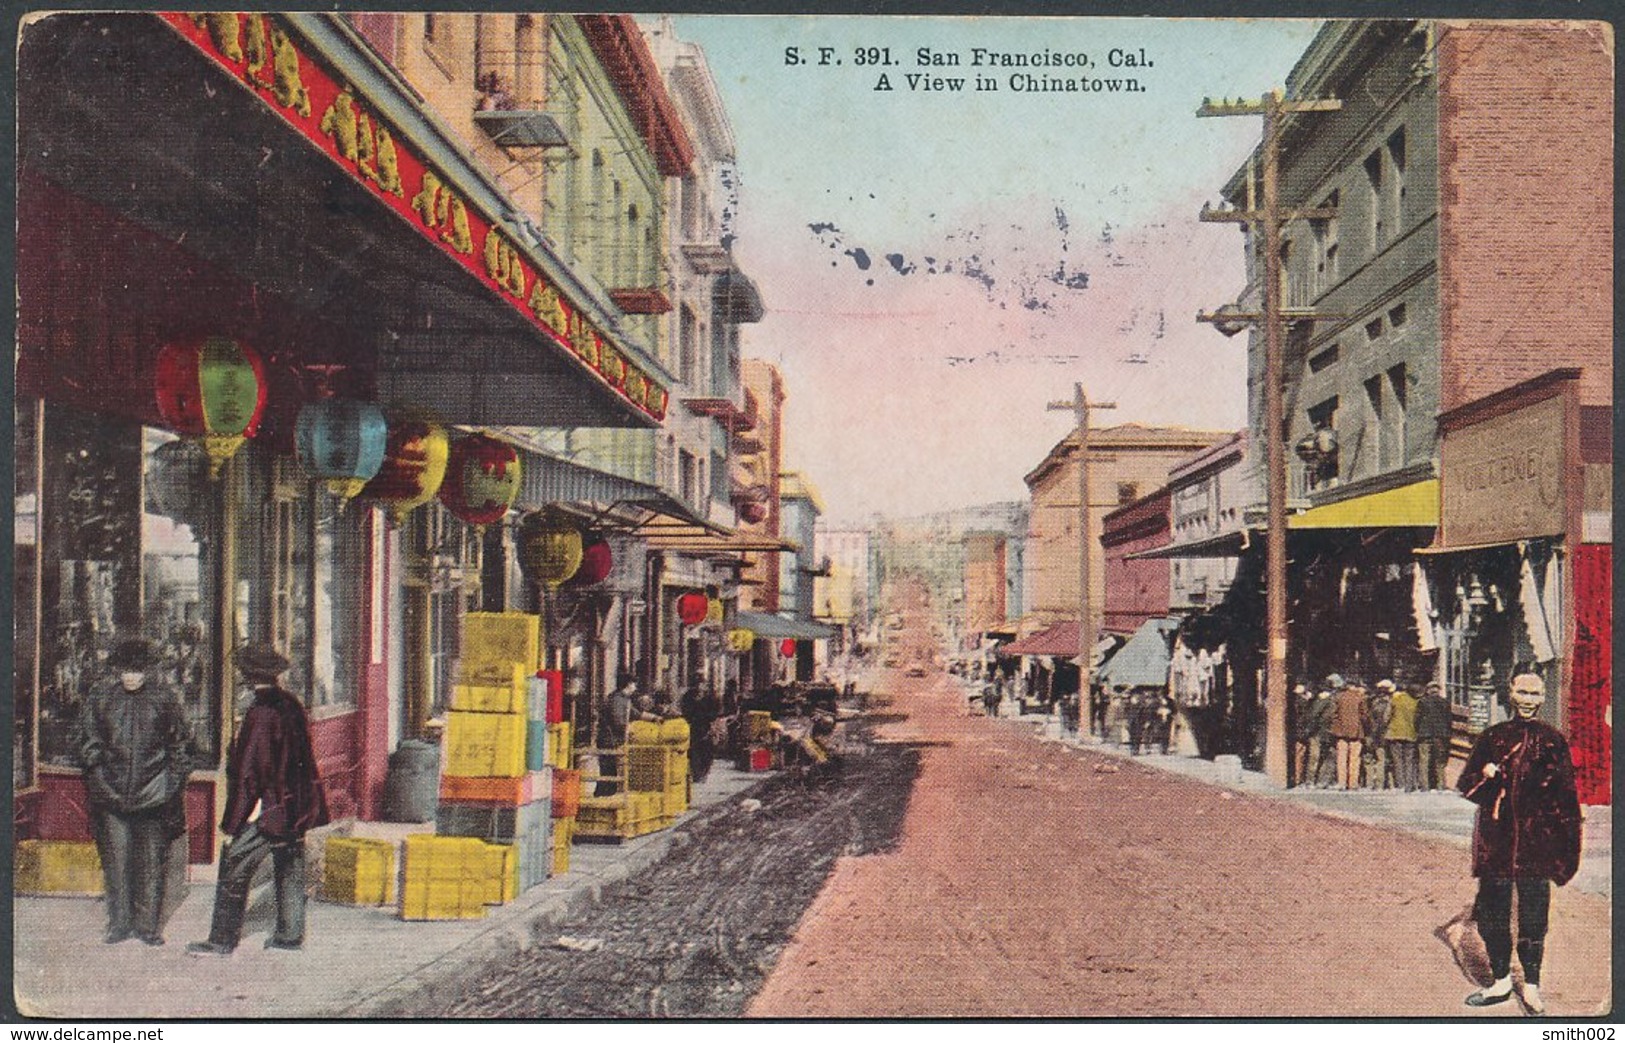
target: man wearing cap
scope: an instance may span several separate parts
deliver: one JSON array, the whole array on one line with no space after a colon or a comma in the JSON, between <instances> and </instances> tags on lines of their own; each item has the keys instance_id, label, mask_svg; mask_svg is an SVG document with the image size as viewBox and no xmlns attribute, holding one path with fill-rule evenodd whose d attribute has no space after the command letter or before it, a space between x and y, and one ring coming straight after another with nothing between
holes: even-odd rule
<instances>
[{"instance_id":1,"label":"man wearing cap","mask_svg":"<svg viewBox=\"0 0 1625 1043\"><path fill-rule=\"evenodd\" d=\"M1431 682L1426 685L1423 695L1418 699L1415 720L1418 754L1425 764L1420 782L1423 789L1430 790L1443 788L1444 770L1449 758L1449 743L1452 725L1451 709L1439 682Z\"/></svg>"},{"instance_id":2,"label":"man wearing cap","mask_svg":"<svg viewBox=\"0 0 1625 1043\"><path fill-rule=\"evenodd\" d=\"M142 638L120 641L106 661L112 675L94 686L81 706L79 750L95 839L103 870L108 921L105 940L109 945L135 937L152 946L163 945L160 923L167 848L176 835L174 814L190 769L190 737L182 704L175 691L156 677L152 646Z\"/></svg>"},{"instance_id":3,"label":"man wearing cap","mask_svg":"<svg viewBox=\"0 0 1625 1043\"><path fill-rule=\"evenodd\" d=\"M1473 911L1491 964L1495 982L1465 997L1467 1006L1480 1007L1502 1003L1513 994L1511 910L1513 890L1517 892L1518 918L1516 947L1524 978L1516 992L1529 1013L1543 1013L1540 984L1552 884L1565 885L1579 870L1581 819L1569 746L1561 733L1535 717L1545 698L1544 682L1537 674L1525 673L1513 677L1509 694L1515 717L1484 730L1472 749L1458 781L1459 791L1477 805L1472 849L1472 873L1480 881Z\"/></svg>"},{"instance_id":4,"label":"man wearing cap","mask_svg":"<svg viewBox=\"0 0 1625 1043\"><path fill-rule=\"evenodd\" d=\"M1344 790L1356 788L1359 782L1363 741L1370 727L1370 715L1366 690L1360 685L1345 684L1340 691L1334 690L1330 731L1336 742L1337 784Z\"/></svg>"},{"instance_id":5,"label":"man wearing cap","mask_svg":"<svg viewBox=\"0 0 1625 1043\"><path fill-rule=\"evenodd\" d=\"M247 711L228 758L226 803L221 829L231 836L222 853L209 940L191 944L187 951L195 955L229 955L240 941L249 888L255 871L268 854L273 861L277 915L276 929L265 948L292 950L302 949L305 920L305 833L330 821L303 704L279 684L279 677L288 669L289 661L269 645L247 644L236 655L237 670L254 688L254 700Z\"/></svg>"}]
</instances>

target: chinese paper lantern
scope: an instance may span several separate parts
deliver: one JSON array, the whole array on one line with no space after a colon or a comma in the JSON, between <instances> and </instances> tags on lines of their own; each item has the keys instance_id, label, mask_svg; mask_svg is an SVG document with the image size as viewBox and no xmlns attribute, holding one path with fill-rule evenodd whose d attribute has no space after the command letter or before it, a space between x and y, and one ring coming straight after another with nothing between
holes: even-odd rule
<instances>
[{"instance_id":1,"label":"chinese paper lantern","mask_svg":"<svg viewBox=\"0 0 1625 1043\"><path fill-rule=\"evenodd\" d=\"M724 621L724 606L720 599L708 598L707 609L704 623L719 625Z\"/></svg>"},{"instance_id":2,"label":"chinese paper lantern","mask_svg":"<svg viewBox=\"0 0 1625 1043\"><path fill-rule=\"evenodd\" d=\"M523 572L532 580L554 588L576 575L583 563L583 543L581 531L549 512L538 511L527 514L521 520L516 536L519 563Z\"/></svg>"},{"instance_id":3,"label":"chinese paper lantern","mask_svg":"<svg viewBox=\"0 0 1625 1043\"><path fill-rule=\"evenodd\" d=\"M608 577L613 567L613 554L608 542L600 538L593 538L584 543L580 568L568 582L571 587L589 586L601 582Z\"/></svg>"},{"instance_id":4,"label":"chinese paper lantern","mask_svg":"<svg viewBox=\"0 0 1625 1043\"><path fill-rule=\"evenodd\" d=\"M147 512L171 518L176 522L194 526L205 518L212 498L208 491L207 479L211 468L210 458L202 445L194 441L178 439L160 445L153 451L144 482Z\"/></svg>"},{"instance_id":5,"label":"chinese paper lantern","mask_svg":"<svg viewBox=\"0 0 1625 1043\"><path fill-rule=\"evenodd\" d=\"M218 477L221 467L257 429L265 408L267 389L263 361L255 351L230 338L213 335L164 346L157 358L155 379L158 410L165 423L181 434L202 437L210 462L210 478Z\"/></svg>"},{"instance_id":6,"label":"chinese paper lantern","mask_svg":"<svg viewBox=\"0 0 1625 1043\"><path fill-rule=\"evenodd\" d=\"M514 447L484 435L474 434L457 440L450 447L446 478L439 491L439 497L451 513L469 524L486 525L499 521L513 504L520 492L521 464L518 452Z\"/></svg>"},{"instance_id":7,"label":"chinese paper lantern","mask_svg":"<svg viewBox=\"0 0 1625 1043\"><path fill-rule=\"evenodd\" d=\"M698 625L705 621L708 609L709 599L703 594L690 592L682 595L677 599L677 609L679 618L683 624L691 626Z\"/></svg>"},{"instance_id":8,"label":"chinese paper lantern","mask_svg":"<svg viewBox=\"0 0 1625 1043\"><path fill-rule=\"evenodd\" d=\"M781 642L780 649L781 655L786 658L791 658L795 656L796 652L796 641L791 638L786 638Z\"/></svg>"},{"instance_id":9,"label":"chinese paper lantern","mask_svg":"<svg viewBox=\"0 0 1625 1043\"><path fill-rule=\"evenodd\" d=\"M756 501L749 501L739 505L738 514L741 520L748 524L759 524L766 520L768 513L768 508L766 502Z\"/></svg>"},{"instance_id":10,"label":"chinese paper lantern","mask_svg":"<svg viewBox=\"0 0 1625 1043\"><path fill-rule=\"evenodd\" d=\"M296 419L295 440L298 457L313 476L325 482L335 495L347 499L358 495L383 466L389 428L381 409L371 402L332 397L310 402L301 409Z\"/></svg>"},{"instance_id":11,"label":"chinese paper lantern","mask_svg":"<svg viewBox=\"0 0 1625 1043\"><path fill-rule=\"evenodd\" d=\"M449 452L449 442L445 429L432 421L405 419L389 424L384 461L377 474L363 486L361 495L387 504L397 522L412 510L432 500L436 495L445 477Z\"/></svg>"},{"instance_id":12,"label":"chinese paper lantern","mask_svg":"<svg viewBox=\"0 0 1625 1043\"><path fill-rule=\"evenodd\" d=\"M727 643L730 650L741 653L750 651L756 638L755 633L747 628L736 628L729 631L727 635Z\"/></svg>"}]
</instances>

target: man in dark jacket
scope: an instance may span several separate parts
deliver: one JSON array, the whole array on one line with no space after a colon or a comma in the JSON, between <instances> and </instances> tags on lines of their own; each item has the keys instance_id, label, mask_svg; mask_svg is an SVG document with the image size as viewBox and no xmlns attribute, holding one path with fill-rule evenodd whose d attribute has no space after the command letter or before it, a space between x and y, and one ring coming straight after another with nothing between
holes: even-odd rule
<instances>
[{"instance_id":1,"label":"man in dark jacket","mask_svg":"<svg viewBox=\"0 0 1625 1043\"><path fill-rule=\"evenodd\" d=\"M163 945L159 924L168 845L185 827L176 828L179 806L189 770L189 736L184 710L176 692L156 677L151 646L142 639L120 641L106 663L113 676L96 683L81 707L80 755L94 834L103 870L108 921L105 941L111 945L136 936L149 945Z\"/></svg>"},{"instance_id":2,"label":"man in dark jacket","mask_svg":"<svg viewBox=\"0 0 1625 1043\"><path fill-rule=\"evenodd\" d=\"M1452 725L1451 709L1438 682L1430 682L1417 703L1415 725L1418 753L1424 764L1422 779L1423 789L1430 790L1442 788L1444 780L1444 770L1449 758L1449 743Z\"/></svg>"},{"instance_id":3,"label":"man in dark jacket","mask_svg":"<svg viewBox=\"0 0 1625 1043\"><path fill-rule=\"evenodd\" d=\"M1513 943L1511 929L1512 892L1518 891L1518 927L1517 950L1524 977L1518 997L1532 1014L1544 1011L1539 989L1552 884L1565 885L1579 870L1581 819L1568 743L1560 733L1535 717L1546 695L1541 677L1528 672L1513 678L1509 696L1516 716L1485 731L1474 745L1457 784L1462 794L1477 804L1472 853L1472 873L1480 881L1474 911L1496 981L1466 997L1466 1005L1480 1007L1504 1002L1514 991L1510 971Z\"/></svg>"},{"instance_id":4,"label":"man in dark jacket","mask_svg":"<svg viewBox=\"0 0 1625 1043\"><path fill-rule=\"evenodd\" d=\"M302 948L305 922L305 832L328 823L329 813L317 767L305 709L296 697L281 687L278 680L290 663L269 645L250 644L237 652L237 669L254 688L254 700L246 713L228 759L226 804L221 829L232 836L223 850L209 940L189 945L188 952L199 955L228 955L240 940L249 888L256 869L268 854L273 860L277 914L276 929L265 948L296 950Z\"/></svg>"}]
</instances>

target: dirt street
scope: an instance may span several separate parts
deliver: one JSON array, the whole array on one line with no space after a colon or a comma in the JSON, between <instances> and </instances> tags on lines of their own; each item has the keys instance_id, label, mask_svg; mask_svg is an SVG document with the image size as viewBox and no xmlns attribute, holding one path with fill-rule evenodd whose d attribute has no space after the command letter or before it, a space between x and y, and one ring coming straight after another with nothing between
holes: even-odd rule
<instances>
[{"instance_id":1,"label":"dirt street","mask_svg":"<svg viewBox=\"0 0 1625 1043\"><path fill-rule=\"evenodd\" d=\"M840 860L746 1015L767 1017L1046 1016L1467 1016L1462 999L1472 988L1434 932L1470 904L1474 892L1466 849L1180 778L1127 761L1041 742L1028 724L968 716L962 689L939 672L915 679L898 670L879 680L908 718L884 727L880 735L924 743L921 771L895 851ZM1550 1015L1591 1015L1608 1006L1610 907L1600 898L1561 888L1555 892L1544 991ZM1488 1010L1500 1017L1520 1014L1516 1001Z\"/></svg>"}]
</instances>

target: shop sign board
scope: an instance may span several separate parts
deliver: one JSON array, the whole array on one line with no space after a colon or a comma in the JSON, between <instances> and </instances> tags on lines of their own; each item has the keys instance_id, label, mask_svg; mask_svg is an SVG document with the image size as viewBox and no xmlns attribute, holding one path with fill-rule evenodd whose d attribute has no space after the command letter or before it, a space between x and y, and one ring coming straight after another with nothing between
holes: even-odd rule
<instances>
[{"instance_id":1,"label":"shop sign board","mask_svg":"<svg viewBox=\"0 0 1625 1043\"><path fill-rule=\"evenodd\" d=\"M194 46L238 77L272 109L387 205L493 290L579 362L583 370L640 411L658 421L664 419L670 394L656 380L633 365L560 289L547 280L498 223L463 198L445 176L404 141L343 77L306 54L292 28L269 13L165 13L160 16Z\"/></svg>"},{"instance_id":2,"label":"shop sign board","mask_svg":"<svg viewBox=\"0 0 1625 1043\"><path fill-rule=\"evenodd\" d=\"M1470 547L1566 533L1566 500L1565 399L1555 395L1519 409L1443 433L1440 454L1441 486L1441 542L1447 547Z\"/></svg>"}]
</instances>

